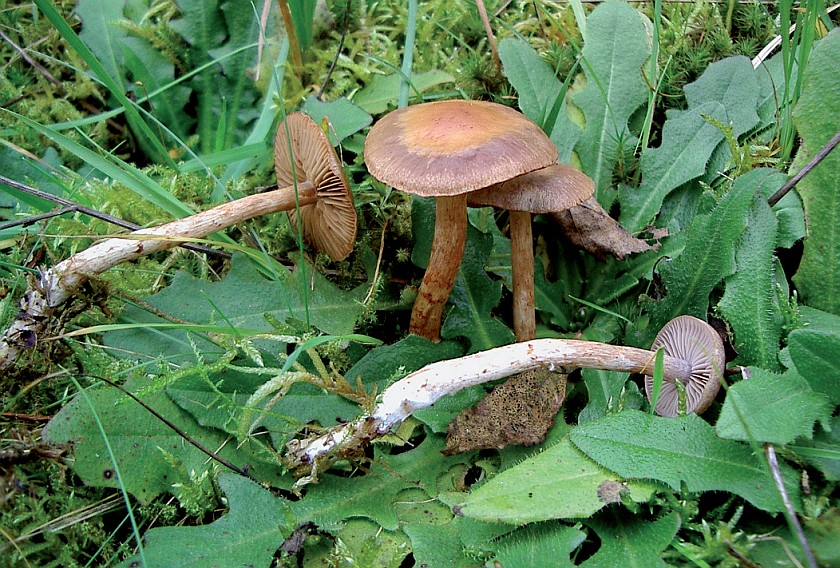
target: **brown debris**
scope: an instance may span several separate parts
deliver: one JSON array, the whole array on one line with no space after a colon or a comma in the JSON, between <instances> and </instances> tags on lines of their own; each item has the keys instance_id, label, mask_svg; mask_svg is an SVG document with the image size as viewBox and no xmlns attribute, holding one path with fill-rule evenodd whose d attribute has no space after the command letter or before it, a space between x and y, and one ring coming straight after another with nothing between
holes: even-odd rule
<instances>
[{"instance_id":1,"label":"brown debris","mask_svg":"<svg viewBox=\"0 0 840 568\"><path fill-rule=\"evenodd\" d=\"M463 410L449 425L445 454L450 455L478 449L501 449L510 444L527 446L541 443L554 422L555 416L564 401L567 375L551 371L546 367L540 367L514 376L498 386L474 406Z\"/></svg>"},{"instance_id":2,"label":"brown debris","mask_svg":"<svg viewBox=\"0 0 840 568\"><path fill-rule=\"evenodd\" d=\"M650 245L646 242L633 236L606 212L594 197L580 205L564 211L550 214L552 218L560 225L567 239L573 244L589 252L600 259L604 259L609 254L620 260L624 259L627 254L639 253L658 249L659 244Z\"/></svg>"}]
</instances>

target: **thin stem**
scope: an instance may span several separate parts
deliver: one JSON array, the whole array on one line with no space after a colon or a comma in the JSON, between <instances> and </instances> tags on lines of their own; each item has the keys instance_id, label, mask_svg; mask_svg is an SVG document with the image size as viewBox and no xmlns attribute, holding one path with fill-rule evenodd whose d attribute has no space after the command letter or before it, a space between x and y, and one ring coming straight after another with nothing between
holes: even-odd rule
<instances>
[{"instance_id":1,"label":"thin stem","mask_svg":"<svg viewBox=\"0 0 840 568\"><path fill-rule=\"evenodd\" d=\"M531 214L527 212L515 211L510 211L511 264L513 287L513 319L515 336L517 342L533 340L536 336L534 281L534 258L532 236Z\"/></svg>"},{"instance_id":2,"label":"thin stem","mask_svg":"<svg viewBox=\"0 0 840 568\"><path fill-rule=\"evenodd\" d=\"M778 190L768 199L768 204L772 207L780 200L800 181L821 162L822 162L832 150L840 144L840 131L838 131L815 155L812 159Z\"/></svg>"},{"instance_id":3,"label":"thin stem","mask_svg":"<svg viewBox=\"0 0 840 568\"><path fill-rule=\"evenodd\" d=\"M455 196L436 198L436 214L435 227L429 263L412 310L409 332L432 341L440 341L440 332L445 305L456 280L466 243L467 214L466 194Z\"/></svg>"},{"instance_id":4,"label":"thin stem","mask_svg":"<svg viewBox=\"0 0 840 568\"><path fill-rule=\"evenodd\" d=\"M806 558L809 568L817 568L818 565L797 516L786 489L773 444L765 444L765 451L767 459L774 481L781 496L785 509L787 519L791 529L796 534Z\"/></svg>"}]
</instances>

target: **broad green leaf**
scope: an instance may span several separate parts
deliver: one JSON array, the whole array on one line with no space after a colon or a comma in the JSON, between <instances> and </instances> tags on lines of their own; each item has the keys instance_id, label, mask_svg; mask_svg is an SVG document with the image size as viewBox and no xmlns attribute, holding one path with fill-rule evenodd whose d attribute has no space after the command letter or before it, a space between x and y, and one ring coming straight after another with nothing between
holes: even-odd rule
<instances>
[{"instance_id":1,"label":"broad green leaf","mask_svg":"<svg viewBox=\"0 0 840 568\"><path fill-rule=\"evenodd\" d=\"M178 319L195 323L215 322L221 325L230 325L232 335L240 328L277 332L266 319L266 313L278 320L304 322L308 318L311 325L330 335L345 335L353 332L356 320L363 310L360 302L366 291L366 284L350 291L340 290L310 265L306 265L307 285L313 286L306 294L305 303L299 271L280 273L280 281L275 282L265 279L248 259L235 254L231 269L223 280L216 282L205 282L182 272L175 273L171 286L144 300L157 309ZM208 338L177 329L162 331L149 328L109 332L105 337L106 345L157 358L161 356L194 359L194 352L190 340L209 358L220 350ZM122 319L134 322L155 322L163 320L141 308L128 307L122 315Z\"/></svg>"},{"instance_id":2,"label":"broad green leaf","mask_svg":"<svg viewBox=\"0 0 840 568\"><path fill-rule=\"evenodd\" d=\"M593 556L580 565L585 568L611 568L617 566L629 568L651 568L669 566L661 559L661 554L671 543L681 524L679 515L673 512L651 522L644 521L635 516L630 517L609 511L585 522L593 528L600 538L601 546Z\"/></svg>"},{"instance_id":3,"label":"broad green leaf","mask_svg":"<svg viewBox=\"0 0 840 568\"><path fill-rule=\"evenodd\" d=\"M570 443L567 437L562 441L502 472L472 492L455 510L460 514L469 518L492 522L500 522L517 524L563 518L589 517L606 504L598 496L598 489L605 483L622 481L618 476L602 468L579 451ZM632 484L629 490L632 497L642 497L647 489Z\"/></svg>"},{"instance_id":4,"label":"broad green leaf","mask_svg":"<svg viewBox=\"0 0 840 568\"><path fill-rule=\"evenodd\" d=\"M734 348L739 353L739 364L756 366L771 370L779 370L778 353L780 347L783 319L777 298L774 254L777 238L777 220L766 200L760 199L753 202L745 230L737 246L735 253L736 270L725 282L725 292L717 307L731 326L734 333ZM739 179L754 177L759 171L755 170Z\"/></svg>"},{"instance_id":5,"label":"broad green leaf","mask_svg":"<svg viewBox=\"0 0 840 568\"><path fill-rule=\"evenodd\" d=\"M308 96L301 109L315 120L320 125L325 118L329 120L329 128L328 133L334 145L339 143L346 138L360 131L371 124L372 118L369 114L344 97L328 102L320 101L316 96Z\"/></svg>"},{"instance_id":6,"label":"broad green leaf","mask_svg":"<svg viewBox=\"0 0 840 568\"><path fill-rule=\"evenodd\" d=\"M720 121L725 122L725 109L719 102L711 101L681 112L673 112L669 114L662 131L662 142L659 147L647 149L641 159L642 182L639 188L623 186L620 192L621 211L620 222L631 234L643 230L656 216L665 197L679 186L702 175L706 170L706 165L714 149L724 138L722 133L703 117L710 116Z\"/></svg>"},{"instance_id":7,"label":"broad green leaf","mask_svg":"<svg viewBox=\"0 0 840 568\"><path fill-rule=\"evenodd\" d=\"M399 92L401 80L401 75L397 73L386 75L376 75L367 86L354 95L352 102L366 112L372 115L381 114L388 110L389 105L396 102L399 97ZM409 93L412 98L438 85L454 82L455 78L450 74L441 70L431 70L426 72L412 75Z\"/></svg>"},{"instance_id":8,"label":"broad green leaf","mask_svg":"<svg viewBox=\"0 0 840 568\"><path fill-rule=\"evenodd\" d=\"M306 52L310 47L312 42L313 28L313 20L317 3L316 0L297 0L289 3L289 8L292 18L293 26L300 46L301 52Z\"/></svg>"},{"instance_id":9,"label":"broad green leaf","mask_svg":"<svg viewBox=\"0 0 840 568\"><path fill-rule=\"evenodd\" d=\"M696 218L687 231L687 241L683 253L675 259L659 263L660 273L666 292L666 298L650 305L653 329L658 330L669 320L678 315L686 314L704 318L708 307L710 294L717 283L734 272L736 268L734 255L736 243L746 227L747 220L756 190L749 176L742 176L733 185L730 191L721 199L710 213Z\"/></svg>"},{"instance_id":10,"label":"broad green leaf","mask_svg":"<svg viewBox=\"0 0 840 568\"><path fill-rule=\"evenodd\" d=\"M840 481L840 416L835 416L830 422L830 431L821 428L814 436L812 440L803 440L794 445L787 445L788 449L818 468L829 481Z\"/></svg>"},{"instance_id":11,"label":"broad green leaf","mask_svg":"<svg viewBox=\"0 0 840 568\"><path fill-rule=\"evenodd\" d=\"M78 395L57 414L43 430L44 439L52 443L73 443L74 455L73 470L85 484L100 487L118 487L117 475L96 421L101 422L113 452L126 490L142 502L147 503L162 493L171 491L171 485L178 476L174 466L164 457L163 450L178 459L186 472L193 470L199 473L217 468L218 464L208 461L208 457L160 420L121 392L110 387L90 389ZM226 443L227 435L200 427L186 412L178 407L161 391L141 398L145 403L206 448L216 450L224 458L240 467L252 465L251 473L263 480L277 482L280 475L280 466L269 466L250 442L238 448ZM145 380L125 385L130 390L136 390ZM88 401L93 405L94 414Z\"/></svg>"},{"instance_id":12,"label":"broad green leaf","mask_svg":"<svg viewBox=\"0 0 840 568\"><path fill-rule=\"evenodd\" d=\"M816 420L826 425L832 413L827 397L813 392L807 382L792 369L782 374L776 374L761 368L750 367L750 378L730 386L722 410L715 427L717 434L723 438L747 441L752 439L759 442L785 445L799 437L812 439Z\"/></svg>"},{"instance_id":13,"label":"broad green leaf","mask_svg":"<svg viewBox=\"0 0 840 568\"><path fill-rule=\"evenodd\" d=\"M584 172L595 181L597 199L608 209L615 196L610 193L611 177L618 155L634 147L637 139L629 132L628 121L631 115L647 101L648 89L640 70L650 55L649 37L642 16L627 3L607 2L597 6L587 19L586 43L583 48L583 69L586 76L586 87L573 97L573 102L582 110L586 121L584 130L575 148Z\"/></svg>"},{"instance_id":14,"label":"broad green leaf","mask_svg":"<svg viewBox=\"0 0 840 568\"><path fill-rule=\"evenodd\" d=\"M803 303L840 316L840 152L834 150L798 184L796 189L803 201L808 222L808 235L805 240L801 263L794 279ZM800 165L811 159L837 132L840 121L840 76L836 63L840 58L840 32L834 31L815 45L803 79L802 95L794 112L794 120L802 141L796 161Z\"/></svg>"},{"instance_id":15,"label":"broad green leaf","mask_svg":"<svg viewBox=\"0 0 840 568\"><path fill-rule=\"evenodd\" d=\"M733 56L710 64L699 78L694 82L686 85L684 89L686 100L689 108L696 107L708 102L720 102L726 110L727 121L732 127L736 138L749 131L759 123L759 117L756 110L758 105L758 81L750 60L744 56Z\"/></svg>"},{"instance_id":16,"label":"broad green leaf","mask_svg":"<svg viewBox=\"0 0 840 568\"><path fill-rule=\"evenodd\" d=\"M568 330L572 317L572 309L570 305L565 299L569 292L566 282L560 279L553 282L547 281L541 258L537 257L535 261L534 291L536 308L541 314L543 321L563 330Z\"/></svg>"},{"instance_id":17,"label":"broad green leaf","mask_svg":"<svg viewBox=\"0 0 840 568\"><path fill-rule=\"evenodd\" d=\"M303 568L320 568L336 565L336 558L340 555L342 566L349 566L385 568L398 568L403 564L406 557L412 550L407 535L402 531L385 531L376 523L364 518L348 519L341 528L330 535L333 538L307 538L302 544L303 563L299 564L293 555L278 566L299 566Z\"/></svg>"},{"instance_id":18,"label":"broad green leaf","mask_svg":"<svg viewBox=\"0 0 840 568\"><path fill-rule=\"evenodd\" d=\"M840 328L833 331L813 330L806 328L794 330L788 337L788 343L791 357L798 373L809 383L814 392L821 393L827 396L833 405L840 405Z\"/></svg>"},{"instance_id":19,"label":"broad green leaf","mask_svg":"<svg viewBox=\"0 0 840 568\"><path fill-rule=\"evenodd\" d=\"M590 369L582 369L582 378L587 390L588 400L587 404L577 417L580 424L601 418L606 415L617 412L626 408L639 409L642 403L643 397L635 383L627 381L628 377L627 373L622 373Z\"/></svg>"},{"instance_id":20,"label":"broad green leaf","mask_svg":"<svg viewBox=\"0 0 840 568\"><path fill-rule=\"evenodd\" d=\"M497 553L494 560L504 566L520 568L545 568L549 561L552 568L572 567L576 565L569 556L581 545L586 538L585 533L578 528L555 523L542 523L537 525L530 525L503 537L497 541Z\"/></svg>"},{"instance_id":21,"label":"broad green leaf","mask_svg":"<svg viewBox=\"0 0 840 568\"><path fill-rule=\"evenodd\" d=\"M446 458L440 454L444 447L440 437L428 436L419 446L396 455L384 455L377 449L376 459L369 467L369 471L363 475L349 478L323 474L316 485L310 486L304 498L290 504L299 522L311 521L328 530L341 524L345 519L358 516L370 518L387 530L396 530L399 526L395 504L401 491L421 485L431 497L436 495L436 480L441 471L464 461L464 457L457 456Z\"/></svg>"},{"instance_id":22,"label":"broad green leaf","mask_svg":"<svg viewBox=\"0 0 840 568\"><path fill-rule=\"evenodd\" d=\"M571 441L583 452L602 466L627 479L652 479L666 483L677 492L684 486L690 492L727 491L742 497L760 509L772 512L783 511L783 506L767 465L754 456L749 446L738 442L718 438L710 425L694 414L673 418L660 417L637 411L626 411L600 420L580 425L571 432ZM781 464L787 490L795 508L800 509L798 477L790 467Z\"/></svg>"},{"instance_id":23,"label":"broad green leaf","mask_svg":"<svg viewBox=\"0 0 840 568\"><path fill-rule=\"evenodd\" d=\"M207 525L153 528L144 534L144 556L148 566L166 566L170 568L213 568L223 566L269 566L277 550L297 525L286 501L258 484L243 477L232 474L221 474L218 479L219 487L226 498L229 508L228 512L219 519ZM135 556L125 561L120 565L126 568L140 565L140 556Z\"/></svg>"},{"instance_id":24,"label":"broad green leaf","mask_svg":"<svg viewBox=\"0 0 840 568\"><path fill-rule=\"evenodd\" d=\"M570 162L571 153L581 134L581 129L568 118L566 111L565 91L562 83L548 65L527 42L506 37L499 44L499 55L503 64L503 70L511 85L517 91L519 107L522 112L545 130L558 147L560 162Z\"/></svg>"},{"instance_id":25,"label":"broad green leaf","mask_svg":"<svg viewBox=\"0 0 840 568\"><path fill-rule=\"evenodd\" d=\"M80 0L75 11L82 23L82 27L79 33L79 37L90 49L110 76L118 85L125 87L126 79L123 74L123 53L122 46L128 35L124 29L115 23L123 19L123 3L104 0Z\"/></svg>"},{"instance_id":26,"label":"broad green leaf","mask_svg":"<svg viewBox=\"0 0 840 568\"><path fill-rule=\"evenodd\" d=\"M511 343L514 339L512 331L491 313L500 302L502 283L489 278L484 268L487 258L492 248L493 238L468 225L468 238L459 273L449 299L453 306L445 318L441 332L442 337L449 339L464 337L468 339L470 343L468 354Z\"/></svg>"}]
</instances>

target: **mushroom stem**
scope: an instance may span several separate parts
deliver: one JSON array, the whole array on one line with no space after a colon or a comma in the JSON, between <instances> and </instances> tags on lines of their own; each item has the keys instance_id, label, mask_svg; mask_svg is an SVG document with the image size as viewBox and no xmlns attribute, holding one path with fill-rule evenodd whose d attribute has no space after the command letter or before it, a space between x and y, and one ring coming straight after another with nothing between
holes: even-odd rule
<instances>
[{"instance_id":1,"label":"mushroom stem","mask_svg":"<svg viewBox=\"0 0 840 568\"><path fill-rule=\"evenodd\" d=\"M466 194L436 198L435 227L429 262L412 310L409 331L434 342L440 342L440 332L444 309L458 274L466 242L467 215Z\"/></svg>"},{"instance_id":2,"label":"mushroom stem","mask_svg":"<svg viewBox=\"0 0 840 568\"><path fill-rule=\"evenodd\" d=\"M430 406L443 397L473 386L544 366L589 368L621 372L653 374L655 351L580 340L554 339L540 339L499 347L456 359L442 361L428 365L408 375L385 389L379 402L370 414L340 426L321 436L307 440L296 440L290 445L286 461L293 469L314 463L328 455L382 435L417 411ZM688 381L693 370L686 361L665 355L663 361L665 382Z\"/></svg>"},{"instance_id":3,"label":"mushroom stem","mask_svg":"<svg viewBox=\"0 0 840 568\"><path fill-rule=\"evenodd\" d=\"M530 341L536 337L534 282L534 261L531 214L527 212L517 211L510 211L511 262L513 286L513 320L516 342Z\"/></svg>"},{"instance_id":4,"label":"mushroom stem","mask_svg":"<svg viewBox=\"0 0 840 568\"><path fill-rule=\"evenodd\" d=\"M123 236L103 240L42 272L36 285L30 287L21 301L19 314L0 340L0 372L6 370L16 361L23 349L34 346L38 336L49 323L54 310L62 305L87 281L122 263L177 246L186 240L204 237L248 219L313 203L317 198L314 185L310 181L297 184L297 201L294 186L244 197L160 226L134 231Z\"/></svg>"}]
</instances>

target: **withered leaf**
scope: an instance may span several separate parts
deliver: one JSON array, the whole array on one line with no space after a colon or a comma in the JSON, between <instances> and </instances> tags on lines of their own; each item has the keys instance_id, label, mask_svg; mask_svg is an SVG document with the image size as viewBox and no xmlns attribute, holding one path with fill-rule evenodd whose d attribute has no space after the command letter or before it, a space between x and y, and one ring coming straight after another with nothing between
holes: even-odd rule
<instances>
[{"instance_id":1,"label":"withered leaf","mask_svg":"<svg viewBox=\"0 0 840 568\"><path fill-rule=\"evenodd\" d=\"M551 371L543 367L513 376L497 387L474 406L463 410L449 425L445 453L449 455L479 449L501 449L510 444L527 446L541 443L554 422L555 416L564 401L567 375Z\"/></svg>"},{"instance_id":2,"label":"withered leaf","mask_svg":"<svg viewBox=\"0 0 840 568\"><path fill-rule=\"evenodd\" d=\"M644 252L657 249L660 244L650 245L644 241L633 236L606 212L594 197L577 206L561 212L549 214L561 227L567 239L573 244L589 252L600 259L609 254L620 260L629 254Z\"/></svg>"}]
</instances>

